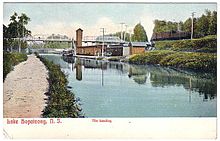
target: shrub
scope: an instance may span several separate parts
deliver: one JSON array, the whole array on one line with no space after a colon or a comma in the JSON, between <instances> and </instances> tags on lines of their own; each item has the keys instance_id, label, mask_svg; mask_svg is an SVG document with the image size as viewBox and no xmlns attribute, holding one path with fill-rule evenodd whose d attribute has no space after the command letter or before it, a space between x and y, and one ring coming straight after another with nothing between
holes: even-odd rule
<instances>
[{"instance_id":1,"label":"shrub","mask_svg":"<svg viewBox=\"0 0 220 141\"><path fill-rule=\"evenodd\" d=\"M8 73L13 70L13 67L21 62L26 61L27 59L27 55L22 53L15 53L3 52L3 81L4 81Z\"/></svg>"},{"instance_id":2,"label":"shrub","mask_svg":"<svg viewBox=\"0 0 220 141\"><path fill-rule=\"evenodd\" d=\"M189 40L185 40L167 41L157 41L155 44L156 49L161 50L168 50L179 51L196 52L217 53L217 37L215 36L208 36L206 37L197 39Z\"/></svg>"},{"instance_id":3,"label":"shrub","mask_svg":"<svg viewBox=\"0 0 220 141\"><path fill-rule=\"evenodd\" d=\"M117 61L115 62L120 61L120 58L118 57L112 57L107 59L109 60L107 61Z\"/></svg>"},{"instance_id":4,"label":"shrub","mask_svg":"<svg viewBox=\"0 0 220 141\"><path fill-rule=\"evenodd\" d=\"M160 60L164 57L170 54L174 53L174 51L163 50L159 51L158 50L156 51L152 51L141 54L134 55L129 58L129 62L131 63L138 64L159 64Z\"/></svg>"},{"instance_id":5,"label":"shrub","mask_svg":"<svg viewBox=\"0 0 220 141\"><path fill-rule=\"evenodd\" d=\"M43 115L41 116L48 118L48 117L53 118L63 118L72 117L70 118L84 117L81 112L81 108L79 106L76 102L75 95L67 88L68 82L64 73L61 71L60 66L56 65L52 62L51 62L46 59L42 57L38 56L38 57L44 63L47 68L49 72L49 80L48 78L49 84L49 89L47 94L48 96L48 100L47 105L43 111Z\"/></svg>"},{"instance_id":6,"label":"shrub","mask_svg":"<svg viewBox=\"0 0 220 141\"><path fill-rule=\"evenodd\" d=\"M140 54L134 55L129 58L129 63L140 64L158 64L162 66L166 66L178 68L187 69L198 71L208 72L212 73L216 73L217 67L217 55L213 53L206 53L186 52L179 52L164 50L156 50L158 51L153 51L142 54Z\"/></svg>"}]
</instances>

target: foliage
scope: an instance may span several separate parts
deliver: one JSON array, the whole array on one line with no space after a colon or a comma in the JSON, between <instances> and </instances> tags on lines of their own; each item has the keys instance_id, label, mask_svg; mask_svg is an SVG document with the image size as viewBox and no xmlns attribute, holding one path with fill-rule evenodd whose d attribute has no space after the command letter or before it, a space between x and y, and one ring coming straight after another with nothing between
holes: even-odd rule
<instances>
[{"instance_id":1,"label":"foliage","mask_svg":"<svg viewBox=\"0 0 220 141\"><path fill-rule=\"evenodd\" d=\"M19 16L16 12L10 17L10 21L11 21L8 26L9 27L4 26L5 30L4 28L4 38L19 38L23 37L27 35L30 35L31 33L25 26L27 25L30 20L30 18L25 14L23 13Z\"/></svg>"},{"instance_id":2,"label":"foliage","mask_svg":"<svg viewBox=\"0 0 220 141\"><path fill-rule=\"evenodd\" d=\"M117 61L115 62L120 61L120 57L112 57L107 59L109 60L107 61Z\"/></svg>"},{"instance_id":3,"label":"foliage","mask_svg":"<svg viewBox=\"0 0 220 141\"><path fill-rule=\"evenodd\" d=\"M25 61L27 60L27 56L26 54L18 53L13 53L5 52L4 50L3 55L3 79L4 81L6 77L9 72L13 70L13 67L21 62Z\"/></svg>"},{"instance_id":4,"label":"foliage","mask_svg":"<svg viewBox=\"0 0 220 141\"><path fill-rule=\"evenodd\" d=\"M195 37L197 38L209 35L216 35L217 33L217 12L215 11L212 12L208 10L207 10L204 12L206 13L201 16L193 19L194 31L193 37ZM154 22L155 25L153 31L154 33L169 32L177 32L178 30L178 23L179 25L179 30L182 31L187 32L191 32L192 22L192 18L188 18L185 22L181 21L179 23L170 21L160 20L156 19Z\"/></svg>"},{"instance_id":5,"label":"foliage","mask_svg":"<svg viewBox=\"0 0 220 141\"><path fill-rule=\"evenodd\" d=\"M153 32L155 33L166 32L177 31L178 25L178 23L176 22L167 21L163 20L156 20L158 19L154 20L155 28L154 26ZM182 23L181 24L182 26Z\"/></svg>"},{"instance_id":6,"label":"foliage","mask_svg":"<svg viewBox=\"0 0 220 141\"><path fill-rule=\"evenodd\" d=\"M65 42L48 42L39 44L34 44L33 43L32 48L43 48L41 47L46 48L52 48L57 49L70 48L71 47L71 43Z\"/></svg>"},{"instance_id":7,"label":"foliage","mask_svg":"<svg viewBox=\"0 0 220 141\"><path fill-rule=\"evenodd\" d=\"M48 78L49 84L49 89L47 94L48 96L48 100L47 105L43 111L43 115L41 116L48 118L72 118L83 117L82 112L81 114L81 109L77 103L75 97L75 96L71 91L67 89L68 81L66 78L65 74L61 71L60 66L56 65L52 62L49 61L42 57L38 56L43 63L44 63L47 68L49 72L49 80Z\"/></svg>"},{"instance_id":8,"label":"foliage","mask_svg":"<svg viewBox=\"0 0 220 141\"><path fill-rule=\"evenodd\" d=\"M184 69L188 69L192 70L199 71L207 72L216 73L217 67L217 55L212 53L203 53L183 52L179 52L164 50L156 50L158 51L153 51L142 54L140 54L134 55L129 58L129 62L131 63L138 64L158 64L162 66L168 66L176 68Z\"/></svg>"},{"instance_id":9,"label":"foliage","mask_svg":"<svg viewBox=\"0 0 220 141\"><path fill-rule=\"evenodd\" d=\"M10 18L10 24L9 22L8 26L3 25L3 34L4 40L3 44L4 46L4 50L11 50L12 52L12 48L20 46L22 48L26 48L27 46L27 42L25 41L20 41L17 39L14 38L21 38L31 34L31 31L30 31L25 27L28 23L30 20L30 19L26 14L22 13L20 16L15 12Z\"/></svg>"},{"instance_id":10,"label":"foliage","mask_svg":"<svg viewBox=\"0 0 220 141\"><path fill-rule=\"evenodd\" d=\"M134 28L134 36L133 34L134 41L136 41L143 42L148 41L148 40L145 29L144 28L139 22Z\"/></svg>"},{"instance_id":11,"label":"foliage","mask_svg":"<svg viewBox=\"0 0 220 141\"><path fill-rule=\"evenodd\" d=\"M28 46L27 42L25 41L20 40L19 42L19 39L4 39L3 42L3 46L4 50L8 50L12 51L13 49L17 49L19 45L21 48L22 49L26 49Z\"/></svg>"},{"instance_id":12,"label":"foliage","mask_svg":"<svg viewBox=\"0 0 220 141\"><path fill-rule=\"evenodd\" d=\"M210 23L209 27L208 34L212 35L216 35L217 33L217 12L215 11L213 11L211 18L210 16L210 20L209 25Z\"/></svg>"},{"instance_id":13,"label":"foliage","mask_svg":"<svg viewBox=\"0 0 220 141\"><path fill-rule=\"evenodd\" d=\"M160 50L162 51L151 51L146 53L133 55L129 58L129 63L140 64L159 64L159 61L164 57L170 54L174 53L174 51L164 50Z\"/></svg>"},{"instance_id":14,"label":"foliage","mask_svg":"<svg viewBox=\"0 0 220 141\"><path fill-rule=\"evenodd\" d=\"M209 52L213 53L217 52L217 36L214 35L210 36L212 35L201 38L190 40L186 40L168 41L159 41L155 42L155 48L159 50L163 50L165 49L177 51L200 52Z\"/></svg>"}]
</instances>

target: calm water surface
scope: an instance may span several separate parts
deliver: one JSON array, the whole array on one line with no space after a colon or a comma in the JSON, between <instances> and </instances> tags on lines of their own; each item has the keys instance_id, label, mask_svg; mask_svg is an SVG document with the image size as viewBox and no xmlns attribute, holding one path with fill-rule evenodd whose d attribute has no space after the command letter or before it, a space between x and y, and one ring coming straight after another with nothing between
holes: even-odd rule
<instances>
[{"instance_id":1,"label":"calm water surface","mask_svg":"<svg viewBox=\"0 0 220 141\"><path fill-rule=\"evenodd\" d=\"M60 65L64 73L68 75L69 86L71 86L76 97L80 100L79 103L81 106L86 117L217 117L217 100L216 96L217 92L217 83L215 77L204 77L203 75L193 74L187 74L178 72L171 69L146 65L144 66L131 65L124 63L108 62L85 59L68 59L58 55L42 55L55 63Z\"/></svg>"}]
</instances>

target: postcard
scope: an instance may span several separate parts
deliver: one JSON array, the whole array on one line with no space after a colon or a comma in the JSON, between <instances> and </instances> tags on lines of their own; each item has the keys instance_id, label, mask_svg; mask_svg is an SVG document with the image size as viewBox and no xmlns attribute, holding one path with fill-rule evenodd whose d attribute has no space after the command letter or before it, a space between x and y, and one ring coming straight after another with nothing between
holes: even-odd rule
<instances>
[{"instance_id":1,"label":"postcard","mask_svg":"<svg viewBox=\"0 0 220 141\"><path fill-rule=\"evenodd\" d=\"M217 139L217 3L213 2L200 3L196 2L174 3L132 2L10 2L5 1L3 5L3 115L3 133L5 138L17 139L131 139Z\"/></svg>"}]
</instances>

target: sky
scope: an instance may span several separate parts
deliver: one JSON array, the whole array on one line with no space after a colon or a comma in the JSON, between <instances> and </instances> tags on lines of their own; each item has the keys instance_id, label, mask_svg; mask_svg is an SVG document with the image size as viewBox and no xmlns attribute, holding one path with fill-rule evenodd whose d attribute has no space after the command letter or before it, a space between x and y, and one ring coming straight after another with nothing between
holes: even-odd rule
<instances>
[{"instance_id":1,"label":"sky","mask_svg":"<svg viewBox=\"0 0 220 141\"><path fill-rule=\"evenodd\" d=\"M24 12L31 20L27 27L32 33L32 35L41 34L57 34L66 35L71 38L75 38L75 31L79 28L83 29L84 36L97 36L102 34L100 28L106 28L106 33L104 34L114 33L122 30L120 23L124 23L129 26L127 26L127 32L132 32L136 24L141 23L144 27L146 31L148 38L150 39L152 35L154 26L153 22L155 19L178 22L183 21L190 17L192 12L196 12L194 17L198 17L205 13L205 9L212 10L217 10L217 3L150 3L14 3L3 3L3 24L8 25L10 17L16 11L19 15ZM125 26L123 26L123 30L125 30Z\"/></svg>"}]
</instances>

